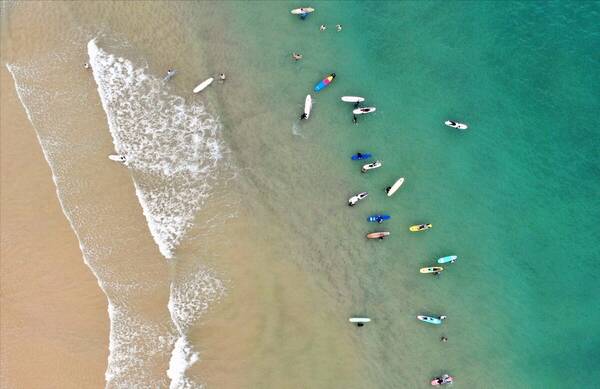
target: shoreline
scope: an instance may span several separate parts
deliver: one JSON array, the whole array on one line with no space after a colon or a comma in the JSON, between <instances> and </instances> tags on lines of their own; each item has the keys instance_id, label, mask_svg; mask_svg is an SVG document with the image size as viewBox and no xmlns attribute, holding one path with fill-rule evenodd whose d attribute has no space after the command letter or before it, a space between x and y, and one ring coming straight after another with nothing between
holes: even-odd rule
<instances>
[{"instance_id":1,"label":"shoreline","mask_svg":"<svg viewBox=\"0 0 600 389\"><path fill-rule=\"evenodd\" d=\"M108 338L109 328L106 297L100 289L97 281L83 261L76 237L57 200L55 187L47 162L43 156L36 134L22 108L14 89L14 82L4 65L0 71L2 83L1 99L2 155L2 262L2 341L2 386L12 387L21 386L42 387L51 382L61 382L62 387L103 387L108 354ZM28 373L32 365L36 366L36 374ZM17 361L28 361L24 365Z\"/></svg>"}]
</instances>

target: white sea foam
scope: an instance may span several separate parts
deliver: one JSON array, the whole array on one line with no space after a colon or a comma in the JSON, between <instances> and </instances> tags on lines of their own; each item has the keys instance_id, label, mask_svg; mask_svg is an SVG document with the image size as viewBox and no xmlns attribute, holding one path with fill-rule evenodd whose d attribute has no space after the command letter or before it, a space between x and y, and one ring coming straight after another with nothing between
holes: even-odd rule
<instances>
[{"instance_id":1,"label":"white sea foam","mask_svg":"<svg viewBox=\"0 0 600 389\"><path fill-rule=\"evenodd\" d=\"M172 281L168 306L174 326L151 322L125 303L129 295L139 295L153 289L153 285L142 285L134 282L135 278L121 277L103 263L113 252L114 246L124 243L106 234L98 235L85 226L94 223L98 209L90 202L83 205L73 201L82 192L80 185L90 186L89 178L73 177L72 168L91 154L98 153L98 145L91 139L81 142L77 127L70 119L81 115L88 99L73 93L72 85L64 82L64 67L73 65L73 58L55 52L50 58L42 58L27 65L6 64L13 78L18 96L36 133L42 150L50 168L62 209L78 239L84 260L96 277L101 289L108 295L117 296L117 302L108 297L110 330L108 366L105 374L107 387L166 387L167 376L158 376L153 368L170 352L171 358L167 374L172 388L201 387L185 376L185 371L200 358L186 337L189 329L209 307L225 293L225 287L212 271L202 266L188 276ZM218 136L220 125L218 119L208 114L200 103L186 103L182 98L166 94L159 79L146 74L144 69L136 69L130 61L106 53L92 41L88 45L88 52L116 151L126 156L133 176L135 189L153 237L163 255L170 258L204 201L210 194L226 150ZM104 208L106 217L115 211ZM223 219L221 214L215 223ZM55 88L48 85L61 85Z\"/></svg>"},{"instance_id":2,"label":"white sea foam","mask_svg":"<svg viewBox=\"0 0 600 389\"><path fill-rule=\"evenodd\" d=\"M186 333L193 324L198 320L201 315L207 311L211 303L219 300L225 293L225 286L223 281L217 277L216 273L207 267L201 266L196 271L180 280L173 281L171 284L170 296L168 307L173 322L180 333Z\"/></svg>"},{"instance_id":3,"label":"white sea foam","mask_svg":"<svg viewBox=\"0 0 600 389\"><path fill-rule=\"evenodd\" d=\"M171 328L162 326L149 322L123 304L118 305L109 302L108 310L111 326L110 330L111 338L109 349L108 367L105 376L108 387L128 388L161 387L166 387L166 380L157 376L147 366L160 363L160 359L171 350L176 338Z\"/></svg>"},{"instance_id":4,"label":"white sea foam","mask_svg":"<svg viewBox=\"0 0 600 389\"><path fill-rule=\"evenodd\" d=\"M182 335L176 341L172 352L172 356L170 360L167 376L171 379L170 389L182 389L203 388L203 385L195 383L189 378L185 376L186 370L196 362L198 361L199 357L197 352L193 351L192 345L188 341L186 336Z\"/></svg>"},{"instance_id":5,"label":"white sea foam","mask_svg":"<svg viewBox=\"0 0 600 389\"><path fill-rule=\"evenodd\" d=\"M108 122L116 152L126 157L132 170L136 192L151 233L161 252L167 258L172 258L175 250L208 196L215 182L218 164L226 150L218 135L221 127L219 120L207 112L203 105L197 101L187 102L181 97L166 93L161 79L147 73L146 68L136 68L131 61L111 54L98 47L95 40L88 42L88 53L101 100Z\"/></svg>"},{"instance_id":6,"label":"white sea foam","mask_svg":"<svg viewBox=\"0 0 600 389\"><path fill-rule=\"evenodd\" d=\"M168 307L173 322L179 333L179 337L175 344L167 374L171 381L170 389L184 389L202 387L191 381L185 374L186 370L199 360L199 356L187 339L187 332L208 309L210 305L220 299L225 293L225 287L223 281L216 276L215 272L201 265L196 271L171 283Z\"/></svg>"}]
</instances>

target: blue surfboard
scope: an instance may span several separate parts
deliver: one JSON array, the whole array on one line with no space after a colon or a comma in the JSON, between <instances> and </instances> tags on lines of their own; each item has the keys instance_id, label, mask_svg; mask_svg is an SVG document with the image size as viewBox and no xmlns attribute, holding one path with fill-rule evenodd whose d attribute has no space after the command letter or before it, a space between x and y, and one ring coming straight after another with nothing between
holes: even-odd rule
<instances>
[{"instance_id":1,"label":"blue surfboard","mask_svg":"<svg viewBox=\"0 0 600 389\"><path fill-rule=\"evenodd\" d=\"M352 156L351 159L354 160L361 160L368 159L372 157L372 154L366 153L361 153L360 157L358 154Z\"/></svg>"},{"instance_id":2,"label":"blue surfboard","mask_svg":"<svg viewBox=\"0 0 600 389\"><path fill-rule=\"evenodd\" d=\"M336 75L335 73L332 73L315 85L314 90L316 92L318 92L325 88L335 79Z\"/></svg>"},{"instance_id":3,"label":"blue surfboard","mask_svg":"<svg viewBox=\"0 0 600 389\"><path fill-rule=\"evenodd\" d=\"M378 214L380 215L373 215L368 217L367 220L370 222L378 222L387 220L391 219L391 216L382 214Z\"/></svg>"},{"instance_id":4,"label":"blue surfboard","mask_svg":"<svg viewBox=\"0 0 600 389\"><path fill-rule=\"evenodd\" d=\"M451 256L449 256L443 257L438 259L437 262L441 264L444 263L452 262L456 260L457 258L456 254Z\"/></svg>"}]
</instances>

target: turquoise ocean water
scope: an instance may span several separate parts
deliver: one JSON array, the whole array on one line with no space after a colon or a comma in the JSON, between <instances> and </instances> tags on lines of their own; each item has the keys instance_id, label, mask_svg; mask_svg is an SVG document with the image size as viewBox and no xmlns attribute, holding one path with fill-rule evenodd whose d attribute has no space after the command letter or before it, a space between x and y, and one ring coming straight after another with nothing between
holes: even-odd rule
<instances>
[{"instance_id":1,"label":"turquoise ocean water","mask_svg":"<svg viewBox=\"0 0 600 389\"><path fill-rule=\"evenodd\" d=\"M599 133L594 129L600 106L598 2L312 2L317 11L303 22L287 14L297 3L231 3L230 29L244 41L237 48L245 56L244 77L251 77L260 100L247 103L258 108L241 119L255 124L229 137L240 164L250 168L252 182L259 187L276 223L284 222L299 239L298 253L289 255L325 280L323 285L350 314L367 314L374 320L358 337L368 369L361 373L373 386L385 388L423 386L431 376L447 371L456 376L457 384L466 387L578 387L599 379L600 310L596 303L600 291L592 270L598 253ZM352 125L350 107L338 101L341 95L361 95L379 111ZM393 234L386 242L367 242L363 235L378 228L364 221L373 212L388 212L394 218L383 226ZM460 259L437 279L418 274L418 268L433 264L435 257L456 254ZM383 167L364 176L348 157L357 151L370 152L383 161ZM445 314L450 318L439 328L418 323L413 316L420 313ZM306 94L311 92L315 101L312 117L307 123L296 123ZM330 87L315 96L311 87L332 70L338 75ZM382 190L401 176L407 177L404 187L390 200ZM344 203L351 194L366 190L370 197L351 210ZM467 122L471 128L463 134L442 125L447 118ZM408 225L431 221L435 228L423 234L409 234ZM304 54L303 62L293 63L288 58L293 50ZM447 345L439 342L441 334L449 338ZM329 28L323 33L317 28L324 22ZM343 32L335 32L336 23L342 23Z\"/></svg>"}]
</instances>

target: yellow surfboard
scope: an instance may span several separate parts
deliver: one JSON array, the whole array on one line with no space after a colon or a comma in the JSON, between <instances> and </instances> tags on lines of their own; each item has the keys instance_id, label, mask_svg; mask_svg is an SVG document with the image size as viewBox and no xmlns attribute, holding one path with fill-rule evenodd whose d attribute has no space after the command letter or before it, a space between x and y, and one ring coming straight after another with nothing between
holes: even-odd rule
<instances>
[{"instance_id":1,"label":"yellow surfboard","mask_svg":"<svg viewBox=\"0 0 600 389\"><path fill-rule=\"evenodd\" d=\"M419 225L414 225L409 228L410 231L413 232L425 231L426 230L432 228L432 224L421 224Z\"/></svg>"}]
</instances>

